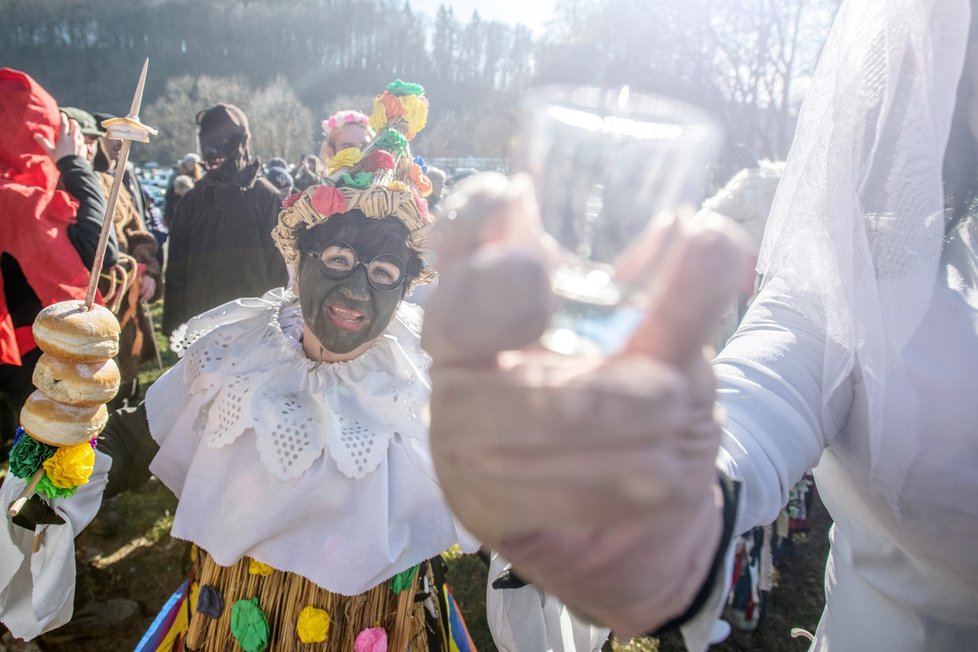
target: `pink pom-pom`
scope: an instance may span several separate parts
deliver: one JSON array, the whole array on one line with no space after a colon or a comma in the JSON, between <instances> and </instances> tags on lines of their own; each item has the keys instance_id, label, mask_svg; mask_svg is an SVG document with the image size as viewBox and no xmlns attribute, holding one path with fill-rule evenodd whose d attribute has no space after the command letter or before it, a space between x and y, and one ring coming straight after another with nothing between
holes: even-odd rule
<instances>
[{"instance_id":1,"label":"pink pom-pom","mask_svg":"<svg viewBox=\"0 0 978 652\"><path fill-rule=\"evenodd\" d=\"M332 215L346 212L346 208L344 195L336 188L329 186L319 186L313 192L311 198L311 202L314 209L322 215Z\"/></svg>"},{"instance_id":2,"label":"pink pom-pom","mask_svg":"<svg viewBox=\"0 0 978 652\"><path fill-rule=\"evenodd\" d=\"M386 631L382 628L369 628L364 630L357 636L354 646L354 652L387 652L387 638Z\"/></svg>"}]
</instances>

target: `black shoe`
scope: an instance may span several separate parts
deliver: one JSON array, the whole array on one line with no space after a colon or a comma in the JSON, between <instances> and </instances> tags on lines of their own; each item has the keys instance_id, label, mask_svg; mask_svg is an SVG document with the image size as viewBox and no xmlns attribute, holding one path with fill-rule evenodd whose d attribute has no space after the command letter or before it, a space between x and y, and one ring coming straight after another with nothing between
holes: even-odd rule
<instances>
[{"instance_id":1,"label":"black shoe","mask_svg":"<svg viewBox=\"0 0 978 652\"><path fill-rule=\"evenodd\" d=\"M130 622L139 612L139 605L131 600L119 598L91 602L76 610L73 615L71 620L63 626L45 634L40 638L43 642L53 644L63 644L76 639L88 637L97 638L116 630Z\"/></svg>"}]
</instances>

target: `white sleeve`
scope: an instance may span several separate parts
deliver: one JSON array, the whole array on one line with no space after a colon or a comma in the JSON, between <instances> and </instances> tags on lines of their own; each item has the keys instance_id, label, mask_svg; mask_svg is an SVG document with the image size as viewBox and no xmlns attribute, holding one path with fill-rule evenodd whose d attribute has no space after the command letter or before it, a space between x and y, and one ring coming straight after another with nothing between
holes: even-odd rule
<instances>
[{"instance_id":1,"label":"white sleeve","mask_svg":"<svg viewBox=\"0 0 978 652\"><path fill-rule=\"evenodd\" d=\"M714 362L718 386L718 399L725 421L717 463L718 471L741 483L734 535L773 522L788 501L789 491L805 472L817 464L827 440L821 421L822 403L821 384L824 337L791 306L797 299L769 287L758 296L736 333ZM705 650L710 643L711 633L723 608L729 587L733 556L732 542L728 542L723 573L717 578L709 598L700 613L681 627L688 650Z\"/></svg>"},{"instance_id":2,"label":"white sleeve","mask_svg":"<svg viewBox=\"0 0 978 652\"><path fill-rule=\"evenodd\" d=\"M521 588L495 589L490 585L509 562L493 551L487 584L486 605L488 625L494 641L500 652L600 652L611 630L590 624L573 615L561 601L530 584Z\"/></svg>"},{"instance_id":3,"label":"white sleeve","mask_svg":"<svg viewBox=\"0 0 978 652\"><path fill-rule=\"evenodd\" d=\"M37 526L43 536L37 553L32 551L36 533L13 524L5 515L5 523L0 526L0 619L15 637L27 640L68 623L72 615L75 584L75 556L74 539L94 517L98 511L112 460L97 450L94 470L88 483L81 485L72 497L50 500L54 512L65 520L63 524ZM0 501L5 511L27 485L26 481L8 474L0 488Z\"/></svg>"}]
</instances>

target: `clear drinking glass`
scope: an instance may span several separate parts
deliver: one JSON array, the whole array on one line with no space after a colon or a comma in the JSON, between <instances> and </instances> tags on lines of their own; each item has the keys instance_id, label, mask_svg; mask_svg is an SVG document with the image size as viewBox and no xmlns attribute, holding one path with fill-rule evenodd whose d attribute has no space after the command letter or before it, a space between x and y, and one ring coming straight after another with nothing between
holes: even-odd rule
<instances>
[{"instance_id":1,"label":"clear drinking glass","mask_svg":"<svg viewBox=\"0 0 978 652\"><path fill-rule=\"evenodd\" d=\"M515 159L517 170L529 173L533 179L544 229L562 248L562 257L552 276L553 290L560 304L542 343L552 350L567 354L612 353L624 345L643 313L645 298L638 287L617 283L614 274L616 259L659 213L698 205L702 198L708 166L722 143L722 130L705 112L671 98L630 92L628 87L614 88L551 86L533 90L524 98L522 131Z\"/></svg>"}]
</instances>

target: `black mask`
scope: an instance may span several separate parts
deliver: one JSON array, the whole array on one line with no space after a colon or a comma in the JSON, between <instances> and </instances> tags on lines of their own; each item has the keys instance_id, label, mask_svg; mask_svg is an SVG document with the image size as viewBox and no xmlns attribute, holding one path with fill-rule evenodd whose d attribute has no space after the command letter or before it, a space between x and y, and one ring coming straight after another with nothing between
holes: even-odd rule
<instances>
[{"instance_id":1,"label":"black mask","mask_svg":"<svg viewBox=\"0 0 978 652\"><path fill-rule=\"evenodd\" d=\"M405 292L408 278L392 289L379 289L369 282L366 263L379 257L395 257L404 262L411 255L405 242L407 233L404 225L394 218L373 219L355 213L332 216L317 235L315 246L305 245L306 253L301 258L299 273L299 301L305 323L326 350L334 354L345 355L372 341L382 334L389 324ZM342 242L350 246L364 265L358 265L347 277L339 279L329 278L322 273L318 257L325 244L331 242Z\"/></svg>"}]
</instances>

